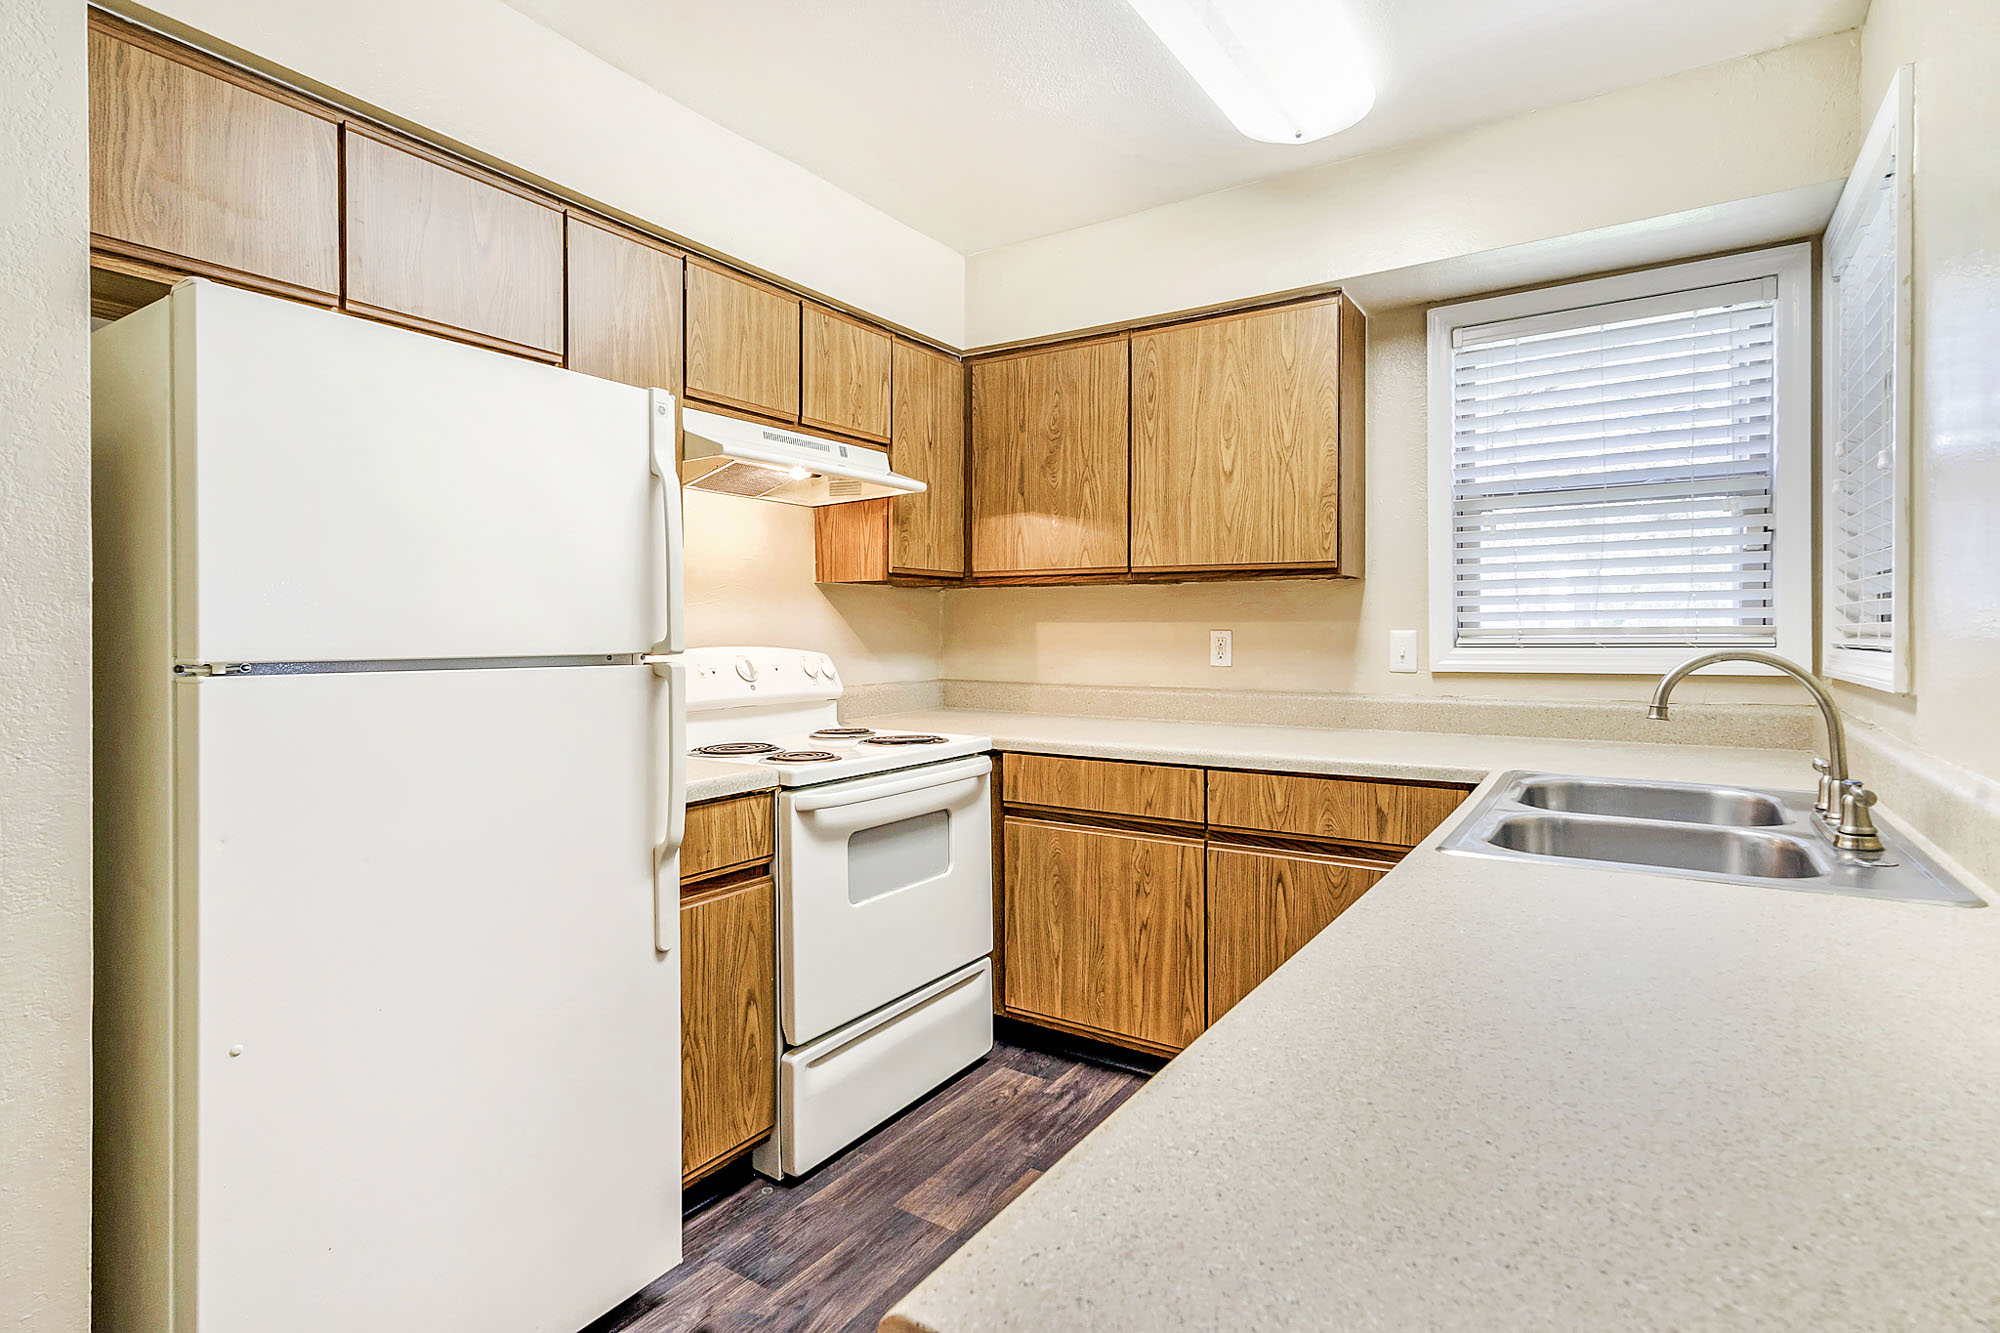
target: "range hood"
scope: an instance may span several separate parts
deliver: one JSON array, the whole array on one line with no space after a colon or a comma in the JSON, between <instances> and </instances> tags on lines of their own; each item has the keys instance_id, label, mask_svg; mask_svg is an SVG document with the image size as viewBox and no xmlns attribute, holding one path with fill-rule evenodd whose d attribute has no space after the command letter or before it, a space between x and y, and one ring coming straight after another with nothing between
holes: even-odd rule
<instances>
[{"instance_id":1,"label":"range hood","mask_svg":"<svg viewBox=\"0 0 2000 1333\"><path fill-rule=\"evenodd\" d=\"M808 506L828 505L925 491L926 483L891 471L886 451L823 438L686 407L681 414L684 443L683 485L693 489Z\"/></svg>"}]
</instances>

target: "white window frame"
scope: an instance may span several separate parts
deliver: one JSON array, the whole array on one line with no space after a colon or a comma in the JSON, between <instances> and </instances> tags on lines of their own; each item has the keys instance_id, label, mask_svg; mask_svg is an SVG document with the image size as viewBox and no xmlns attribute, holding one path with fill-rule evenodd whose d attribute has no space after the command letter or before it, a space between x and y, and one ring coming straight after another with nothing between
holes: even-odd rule
<instances>
[{"instance_id":1,"label":"white window frame","mask_svg":"<svg viewBox=\"0 0 2000 1333\"><path fill-rule=\"evenodd\" d=\"M1897 288L1894 308L1896 324L1893 436L1892 636L1889 653L1855 651L1838 642L1833 592L1836 581L1835 508L1837 501L1832 449L1839 409L1839 384L1830 367L1822 383L1823 456L1822 461L1822 672L1835 679L1899 695L1910 690L1911 571L1910 566L1912 414L1912 266L1913 234L1912 181L1914 157L1913 70L1906 65L1896 72L1824 235L1829 249L1865 200L1867 188L1894 167ZM1823 278L1822 343L1829 357L1842 345L1830 263Z\"/></svg>"},{"instance_id":2,"label":"white window frame","mask_svg":"<svg viewBox=\"0 0 2000 1333\"><path fill-rule=\"evenodd\" d=\"M1685 646L1459 647L1453 610L1452 429L1452 338L1456 329L1740 282L1776 278L1773 455L1773 613L1776 625L1775 653L1804 663L1813 647L1813 267L1811 245L1801 243L1436 307L1427 315L1428 363L1430 671L1437 673L1660 674L1704 650ZM1764 675L1770 670L1751 664L1731 664L1703 674Z\"/></svg>"}]
</instances>

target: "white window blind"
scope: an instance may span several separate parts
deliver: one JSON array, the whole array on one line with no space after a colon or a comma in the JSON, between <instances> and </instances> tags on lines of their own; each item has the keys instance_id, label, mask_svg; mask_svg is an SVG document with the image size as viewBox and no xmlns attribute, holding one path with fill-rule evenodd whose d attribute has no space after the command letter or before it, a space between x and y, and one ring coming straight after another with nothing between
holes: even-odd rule
<instances>
[{"instance_id":1,"label":"white window blind","mask_svg":"<svg viewBox=\"0 0 2000 1333\"><path fill-rule=\"evenodd\" d=\"M1838 206L1826 236L1825 413L1825 552L1823 588L1827 672L1845 679L1886 689L1904 689L1900 590L1906 583L1900 546L1907 460L1905 256L1906 169L1898 121L1904 75L1899 75Z\"/></svg>"},{"instance_id":2,"label":"white window blind","mask_svg":"<svg viewBox=\"0 0 2000 1333\"><path fill-rule=\"evenodd\" d=\"M1451 615L1456 647L1773 647L1778 643L1775 529L1777 280L1764 278L1454 329L1451 350Z\"/></svg>"}]
</instances>

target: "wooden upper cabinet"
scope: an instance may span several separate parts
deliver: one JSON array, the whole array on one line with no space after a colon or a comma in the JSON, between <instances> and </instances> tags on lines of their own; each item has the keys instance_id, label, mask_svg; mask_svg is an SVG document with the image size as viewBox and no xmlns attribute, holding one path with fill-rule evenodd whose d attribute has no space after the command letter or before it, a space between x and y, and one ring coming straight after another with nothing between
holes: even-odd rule
<instances>
[{"instance_id":1,"label":"wooden upper cabinet","mask_svg":"<svg viewBox=\"0 0 2000 1333\"><path fill-rule=\"evenodd\" d=\"M681 394L683 263L680 253L636 233L571 212L567 215L566 291L568 327L566 365L580 372L641 387L666 389Z\"/></svg>"},{"instance_id":2,"label":"wooden upper cabinet","mask_svg":"<svg viewBox=\"0 0 2000 1333\"><path fill-rule=\"evenodd\" d=\"M1128 341L1122 337L974 362L972 373L972 574L981 575L1120 573L1127 571Z\"/></svg>"},{"instance_id":3,"label":"wooden upper cabinet","mask_svg":"<svg viewBox=\"0 0 2000 1333\"><path fill-rule=\"evenodd\" d=\"M403 324L549 360L560 359L564 345L564 212L520 187L418 145L349 121L346 125L346 307Z\"/></svg>"},{"instance_id":4,"label":"wooden upper cabinet","mask_svg":"<svg viewBox=\"0 0 2000 1333\"><path fill-rule=\"evenodd\" d=\"M801 315L801 423L884 443L891 441L893 338L885 332L850 317L806 302Z\"/></svg>"},{"instance_id":5,"label":"wooden upper cabinet","mask_svg":"<svg viewBox=\"0 0 2000 1333\"><path fill-rule=\"evenodd\" d=\"M928 489L920 495L898 496L891 501L891 572L956 577L964 574L966 542L966 370L958 359L900 339L894 346L894 395L892 464L898 471L925 482Z\"/></svg>"},{"instance_id":6,"label":"wooden upper cabinet","mask_svg":"<svg viewBox=\"0 0 2000 1333\"><path fill-rule=\"evenodd\" d=\"M692 398L795 422L800 412L801 344L801 301L797 296L691 257L686 267L685 364L686 394Z\"/></svg>"},{"instance_id":7,"label":"wooden upper cabinet","mask_svg":"<svg viewBox=\"0 0 2000 1333\"><path fill-rule=\"evenodd\" d=\"M1004 999L1007 1009L1084 1028L1157 1050L1177 1051L1200 1033L1206 1022L1203 845L1199 839L1149 836L1009 817L1003 825Z\"/></svg>"},{"instance_id":8,"label":"wooden upper cabinet","mask_svg":"<svg viewBox=\"0 0 2000 1333\"><path fill-rule=\"evenodd\" d=\"M88 49L91 231L94 250L178 272L215 277L330 305L340 292L339 125L331 111L251 81L249 76L92 11L89 17Z\"/></svg>"},{"instance_id":9,"label":"wooden upper cabinet","mask_svg":"<svg viewBox=\"0 0 2000 1333\"><path fill-rule=\"evenodd\" d=\"M1309 303L1210 319L1133 334L1131 462L1132 564L1135 570L1201 570L1231 567L1337 567L1340 573L1359 573L1360 318L1352 305L1337 296Z\"/></svg>"}]
</instances>

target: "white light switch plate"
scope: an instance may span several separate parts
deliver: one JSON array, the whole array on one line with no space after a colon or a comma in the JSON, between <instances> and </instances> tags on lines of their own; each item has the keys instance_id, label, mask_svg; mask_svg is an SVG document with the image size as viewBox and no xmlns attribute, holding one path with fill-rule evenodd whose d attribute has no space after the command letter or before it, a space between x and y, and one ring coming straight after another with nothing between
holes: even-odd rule
<instances>
[{"instance_id":1,"label":"white light switch plate","mask_svg":"<svg viewBox=\"0 0 2000 1333\"><path fill-rule=\"evenodd\" d=\"M1224 630L1211 630L1209 636L1209 666L1214 667L1232 667L1233 647L1233 630Z\"/></svg>"},{"instance_id":2,"label":"white light switch plate","mask_svg":"<svg viewBox=\"0 0 2000 1333\"><path fill-rule=\"evenodd\" d=\"M1389 669L1393 672L1411 673L1417 671L1417 633L1413 630L1392 630L1390 634L1390 660Z\"/></svg>"}]
</instances>

